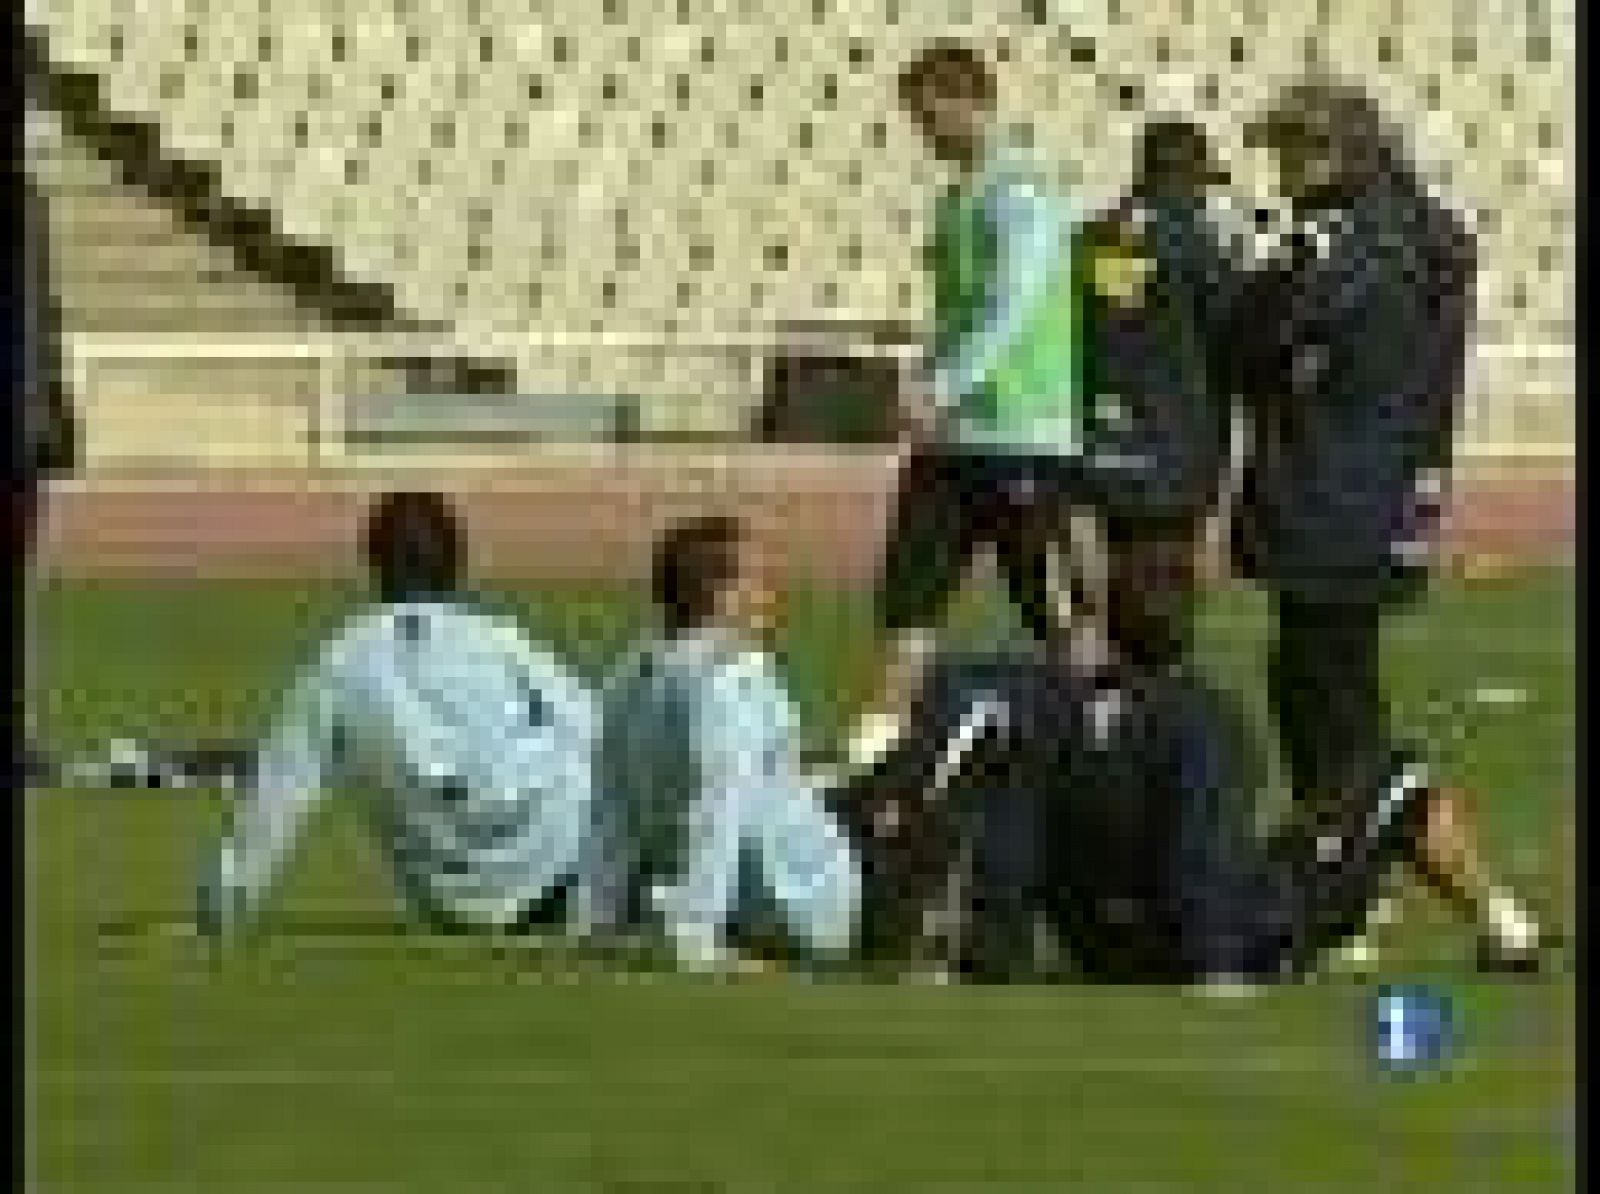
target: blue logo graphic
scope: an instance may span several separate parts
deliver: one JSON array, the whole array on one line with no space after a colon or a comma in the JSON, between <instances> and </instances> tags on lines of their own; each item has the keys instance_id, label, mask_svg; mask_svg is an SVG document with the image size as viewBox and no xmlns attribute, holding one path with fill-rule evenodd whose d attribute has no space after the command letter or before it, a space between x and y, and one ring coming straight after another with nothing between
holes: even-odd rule
<instances>
[{"instance_id":1,"label":"blue logo graphic","mask_svg":"<svg viewBox=\"0 0 1600 1194\"><path fill-rule=\"evenodd\" d=\"M1456 1030L1451 1002L1444 993L1423 986L1386 986L1379 989L1375 1004L1375 1053L1378 1064L1386 1070L1407 1072L1438 1069L1447 1061L1454 1047Z\"/></svg>"}]
</instances>

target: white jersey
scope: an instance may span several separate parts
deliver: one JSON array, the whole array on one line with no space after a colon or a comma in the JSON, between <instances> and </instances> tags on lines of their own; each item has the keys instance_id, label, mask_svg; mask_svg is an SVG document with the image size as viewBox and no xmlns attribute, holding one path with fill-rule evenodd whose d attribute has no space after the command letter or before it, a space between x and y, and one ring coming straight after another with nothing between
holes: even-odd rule
<instances>
[{"instance_id":1,"label":"white jersey","mask_svg":"<svg viewBox=\"0 0 1600 1194\"><path fill-rule=\"evenodd\" d=\"M331 785L350 784L368 793L370 822L390 854L397 880L414 905L472 923L501 924L570 877L587 827L595 714L591 694L562 664L532 646L515 624L454 601L435 600L386 605L356 619L329 643L292 690L276 729L263 746L231 832L203 892L203 917L220 929L253 912L275 879L307 813Z\"/></svg>"},{"instance_id":2,"label":"white jersey","mask_svg":"<svg viewBox=\"0 0 1600 1194\"><path fill-rule=\"evenodd\" d=\"M817 784L800 773L798 719L770 657L714 630L641 645L618 670L605 692L601 744L596 764L595 821L577 891L577 920L585 928L614 927L629 920L628 904L641 895L648 911L660 916L686 962L715 955L729 922L740 909L740 865L748 859L798 937L812 947L833 951L849 945L859 898L859 877L852 847L824 807Z\"/></svg>"}]
</instances>

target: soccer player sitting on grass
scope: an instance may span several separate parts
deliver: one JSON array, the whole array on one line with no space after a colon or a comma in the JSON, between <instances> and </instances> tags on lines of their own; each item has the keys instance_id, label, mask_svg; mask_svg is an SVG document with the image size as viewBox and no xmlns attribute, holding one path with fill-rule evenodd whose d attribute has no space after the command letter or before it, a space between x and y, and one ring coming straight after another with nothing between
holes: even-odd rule
<instances>
[{"instance_id":1,"label":"soccer player sitting on grass","mask_svg":"<svg viewBox=\"0 0 1600 1194\"><path fill-rule=\"evenodd\" d=\"M431 492L399 492L380 500L365 527L365 556L376 583L378 603L352 619L322 650L291 690L276 727L257 752L229 832L201 881L200 927L214 933L232 933L251 920L280 872L307 815L331 785L351 783L370 796L367 819L386 850L410 911L435 927L511 927L550 919L573 870L588 820L594 711L590 693L560 663L531 645L515 623L473 607L460 588L465 542L457 517L443 498Z\"/></svg>"},{"instance_id":2,"label":"soccer player sitting on grass","mask_svg":"<svg viewBox=\"0 0 1600 1194\"><path fill-rule=\"evenodd\" d=\"M773 930L811 956L844 954L852 944L859 894L858 868L850 843L825 810L818 781L801 774L797 718L765 642L771 627L773 593L759 546L730 518L708 517L672 526L658 545L652 581L660 628L628 656L604 691L593 825L573 903L575 930L602 942L627 933L664 931L684 966L718 970L740 963L738 946Z\"/></svg>"},{"instance_id":3,"label":"soccer player sitting on grass","mask_svg":"<svg viewBox=\"0 0 1600 1194\"><path fill-rule=\"evenodd\" d=\"M840 797L851 797L883 828L864 849L871 888L900 898L873 901L901 933L915 932L917 910L898 906L938 890L927 839L970 843L970 891L957 968L972 978L991 981L1029 974L1036 922L1043 917L1085 977L1124 982L1269 981L1306 975L1333 950L1361 931L1394 864L1405 864L1494 942L1493 956L1536 968L1541 944L1532 920L1490 877L1479 856L1474 824L1461 794L1431 784L1419 762L1392 752L1367 759L1359 794L1338 824L1322 827L1313 856L1283 846L1299 839L1285 830L1263 842L1249 828L1256 791L1255 747L1233 700L1189 671L1084 663L1095 651L945 660L933 669L903 741ZM868 924L862 932L880 940L891 935ZM948 869L957 852L947 845L940 865ZM943 799L932 808L926 793L936 787ZM1079 639L1095 635L1091 623L1081 623Z\"/></svg>"}]
</instances>

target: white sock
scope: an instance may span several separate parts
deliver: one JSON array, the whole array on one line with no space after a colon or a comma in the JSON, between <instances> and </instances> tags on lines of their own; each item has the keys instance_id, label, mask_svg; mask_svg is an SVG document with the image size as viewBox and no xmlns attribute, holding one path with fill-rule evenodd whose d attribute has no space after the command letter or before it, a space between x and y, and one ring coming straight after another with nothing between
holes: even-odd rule
<instances>
[{"instance_id":1,"label":"white sock","mask_svg":"<svg viewBox=\"0 0 1600 1194\"><path fill-rule=\"evenodd\" d=\"M1393 926L1399 918L1400 901L1396 893L1390 892L1380 896L1373 904L1361 931L1344 942L1334 954L1334 963L1345 970L1363 971L1375 966L1379 960L1378 936L1381 930Z\"/></svg>"},{"instance_id":2,"label":"white sock","mask_svg":"<svg viewBox=\"0 0 1600 1194\"><path fill-rule=\"evenodd\" d=\"M1370 935L1363 934L1349 939L1340 947L1335 956L1335 963L1344 969L1359 971L1364 970L1374 965L1377 960L1377 950Z\"/></svg>"},{"instance_id":3,"label":"white sock","mask_svg":"<svg viewBox=\"0 0 1600 1194\"><path fill-rule=\"evenodd\" d=\"M670 930L679 966L686 971L697 973L716 973L732 969L737 963L739 956L720 941L720 930L702 925L677 925Z\"/></svg>"},{"instance_id":4,"label":"white sock","mask_svg":"<svg viewBox=\"0 0 1600 1194\"><path fill-rule=\"evenodd\" d=\"M1392 926L1396 923L1399 913L1399 900L1393 895L1385 895L1376 902L1368 919L1368 925L1372 928L1380 928Z\"/></svg>"},{"instance_id":5,"label":"white sock","mask_svg":"<svg viewBox=\"0 0 1600 1194\"><path fill-rule=\"evenodd\" d=\"M847 748L850 765L854 768L867 768L877 762L902 736L903 726L899 717L893 714L870 714L862 720L851 739Z\"/></svg>"},{"instance_id":6,"label":"white sock","mask_svg":"<svg viewBox=\"0 0 1600 1194\"><path fill-rule=\"evenodd\" d=\"M1526 951L1536 947L1540 934L1536 923L1515 898L1508 893L1498 889L1492 889L1486 902L1486 912L1490 930L1500 945L1515 951Z\"/></svg>"}]
</instances>

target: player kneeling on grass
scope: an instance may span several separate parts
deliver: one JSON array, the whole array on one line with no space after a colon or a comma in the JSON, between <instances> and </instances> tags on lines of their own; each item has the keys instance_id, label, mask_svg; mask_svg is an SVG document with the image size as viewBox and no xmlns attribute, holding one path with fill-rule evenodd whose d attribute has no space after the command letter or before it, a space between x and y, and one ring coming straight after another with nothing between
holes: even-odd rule
<instances>
[{"instance_id":1,"label":"player kneeling on grass","mask_svg":"<svg viewBox=\"0 0 1600 1194\"><path fill-rule=\"evenodd\" d=\"M887 916L900 934L917 931L917 903L928 898L968 843L966 923L959 935L958 968L974 979L1005 979L1029 973L1037 921L1048 923L1085 977L1124 982L1266 981L1303 975L1362 930L1394 864L1405 863L1494 938L1496 956L1537 962L1532 921L1485 875L1467 808L1459 794L1431 785L1417 761L1393 755L1369 759L1361 792L1340 824L1325 828L1312 858L1288 847L1298 833L1260 840L1249 830L1256 793L1253 743L1232 700L1185 669L1138 669L1114 661L1086 666L1094 651L946 661L932 672L905 739L852 792L880 827L875 845L864 846L877 916Z\"/></svg>"},{"instance_id":2,"label":"player kneeling on grass","mask_svg":"<svg viewBox=\"0 0 1600 1194\"><path fill-rule=\"evenodd\" d=\"M561 664L531 645L515 623L473 607L458 588L465 539L447 501L433 493L400 492L380 500L366 526L364 555L377 583L379 602L344 626L295 685L274 731L258 751L229 833L201 884L200 925L213 933L235 930L257 911L292 847L299 825L330 785L347 782L370 794L369 822L385 846L411 912L436 926L510 927L545 917L571 876L588 821L594 712L591 694Z\"/></svg>"},{"instance_id":3,"label":"player kneeling on grass","mask_svg":"<svg viewBox=\"0 0 1600 1194\"><path fill-rule=\"evenodd\" d=\"M628 655L604 693L593 828L575 898L575 928L600 940L626 933L664 931L685 966L716 969L736 961L741 936L776 930L807 954L838 955L851 947L860 890L851 845L826 812L819 782L801 774L797 718L765 643L773 605L764 558L734 519L711 516L682 523L668 530L657 548L653 584L660 630Z\"/></svg>"}]
</instances>

